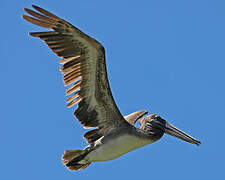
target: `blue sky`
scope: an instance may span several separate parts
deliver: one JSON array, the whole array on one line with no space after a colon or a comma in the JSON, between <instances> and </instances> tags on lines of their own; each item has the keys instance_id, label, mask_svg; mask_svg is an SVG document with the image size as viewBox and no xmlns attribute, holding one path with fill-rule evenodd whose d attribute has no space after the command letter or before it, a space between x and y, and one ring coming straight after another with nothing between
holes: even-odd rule
<instances>
[{"instance_id":1,"label":"blue sky","mask_svg":"<svg viewBox=\"0 0 225 180\"><path fill-rule=\"evenodd\" d=\"M225 155L224 133L225 121L225 83L225 0L188 0L133 1L123 0L105 1L101 0L49 1L1 0L0 13L2 18L0 31L1 37L0 99L1 119L0 131L1 147L0 179L38 180L43 179L65 180L80 179L84 180L92 178L97 179L157 179L220 179L224 179ZM66 109L63 81L59 69L58 58L52 53L44 43L37 39L28 36L28 32L41 31L45 29L27 23L21 17L24 7L31 7L31 4L38 5L52 12L70 22L102 43L106 50L107 66L110 84L114 97L121 112L125 115L135 111L145 109L152 113L157 113L176 126L202 141L202 145L198 147L167 135L155 143L129 153L115 160L107 162L94 163L83 171L73 172L68 171L61 163L61 155L65 149L79 149L85 147L86 143L82 137L84 130L79 123L73 116L73 109Z\"/></svg>"}]
</instances>

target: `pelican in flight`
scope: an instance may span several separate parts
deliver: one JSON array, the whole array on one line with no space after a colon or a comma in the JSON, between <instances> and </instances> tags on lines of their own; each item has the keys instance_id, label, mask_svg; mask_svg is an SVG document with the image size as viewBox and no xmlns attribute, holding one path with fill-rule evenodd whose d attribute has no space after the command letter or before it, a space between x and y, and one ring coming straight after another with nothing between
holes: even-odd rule
<instances>
[{"instance_id":1,"label":"pelican in flight","mask_svg":"<svg viewBox=\"0 0 225 180\"><path fill-rule=\"evenodd\" d=\"M123 117L114 100L111 92L107 76L104 47L95 39L87 35L77 28L72 25L68 22L45 10L37 6L33 5L33 7L36 11L26 8L25 11L33 17L25 15L22 16L25 20L33 24L46 28L52 29L54 31L40 32L34 32L30 33L31 36L39 38L45 42L57 56L62 57L59 62L63 65L59 68L63 75L65 86L69 86L65 94L70 97L66 100L68 108L78 104L76 109L74 115L80 122L84 128L93 128L83 135L89 145L85 148L81 150L66 150L62 156L62 161L67 168L71 170L77 170L86 168L92 162L112 160L140 147L150 144L160 139L164 133L171 135L193 144L199 145L202 143L174 126L158 115L154 114L145 116L148 112L144 110L133 113L127 116ZM137 120L140 124L140 129L134 126Z\"/></svg>"}]
</instances>

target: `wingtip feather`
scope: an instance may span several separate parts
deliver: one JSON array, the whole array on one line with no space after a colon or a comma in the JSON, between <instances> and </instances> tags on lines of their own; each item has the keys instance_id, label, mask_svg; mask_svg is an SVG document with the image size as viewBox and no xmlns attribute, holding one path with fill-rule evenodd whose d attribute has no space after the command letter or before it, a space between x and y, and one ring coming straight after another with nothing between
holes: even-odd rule
<instances>
[{"instance_id":1,"label":"wingtip feather","mask_svg":"<svg viewBox=\"0 0 225 180\"><path fill-rule=\"evenodd\" d=\"M46 10L38 6L34 5L32 5L33 8L43 14L53 19L59 21L57 20L61 20L61 18L60 18Z\"/></svg>"},{"instance_id":2,"label":"wingtip feather","mask_svg":"<svg viewBox=\"0 0 225 180\"><path fill-rule=\"evenodd\" d=\"M56 27L55 25L42 21L31 17L26 15L22 15L23 18L27 21L33 24L43 27L52 29Z\"/></svg>"}]
</instances>

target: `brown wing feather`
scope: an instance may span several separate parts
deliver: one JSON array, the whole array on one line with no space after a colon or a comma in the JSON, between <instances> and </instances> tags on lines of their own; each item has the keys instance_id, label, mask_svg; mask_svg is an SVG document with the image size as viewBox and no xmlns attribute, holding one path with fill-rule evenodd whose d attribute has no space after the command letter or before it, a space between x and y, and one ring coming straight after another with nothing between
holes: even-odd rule
<instances>
[{"instance_id":1,"label":"brown wing feather","mask_svg":"<svg viewBox=\"0 0 225 180\"><path fill-rule=\"evenodd\" d=\"M63 65L59 68L64 76L64 85L71 85L66 92L66 95L72 95L67 99L68 105L66 106L70 107L78 103L78 107L74 113L74 114L81 123L84 128L98 127L98 134L102 134L109 129L116 126L129 126L129 124L122 116L116 105L112 96L107 77L105 58L105 52L103 47L99 42L85 34L71 24L49 12L37 6L33 6L38 12L25 8L25 11L34 17L23 15L23 18L29 22L34 24L40 26L52 29L54 31L46 32L40 32L30 33L31 36L40 38L60 57L64 58L59 62ZM93 136L93 133L90 133L85 136L92 140L98 138L97 136Z\"/></svg>"},{"instance_id":2,"label":"brown wing feather","mask_svg":"<svg viewBox=\"0 0 225 180\"><path fill-rule=\"evenodd\" d=\"M134 112L124 117L126 121L130 123L132 125L134 125L136 122L138 120L148 113L149 112L145 110L141 110L141 111Z\"/></svg>"}]
</instances>

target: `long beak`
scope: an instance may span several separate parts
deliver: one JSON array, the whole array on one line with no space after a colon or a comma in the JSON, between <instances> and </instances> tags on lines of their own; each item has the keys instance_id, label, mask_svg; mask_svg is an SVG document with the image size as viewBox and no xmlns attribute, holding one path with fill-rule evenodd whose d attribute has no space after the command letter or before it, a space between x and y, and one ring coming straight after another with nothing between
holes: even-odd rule
<instances>
[{"instance_id":1,"label":"long beak","mask_svg":"<svg viewBox=\"0 0 225 180\"><path fill-rule=\"evenodd\" d=\"M201 143L201 142L195 139L189 135L182 131L177 128L171 124L167 122L166 121L165 128L165 133L166 133L170 135L174 136L183 140L190 143L195 144L199 146Z\"/></svg>"}]
</instances>

